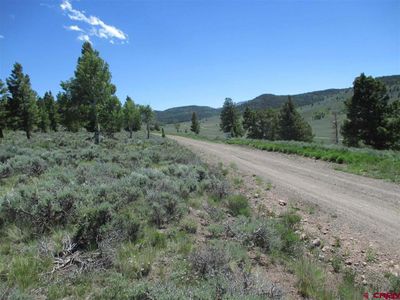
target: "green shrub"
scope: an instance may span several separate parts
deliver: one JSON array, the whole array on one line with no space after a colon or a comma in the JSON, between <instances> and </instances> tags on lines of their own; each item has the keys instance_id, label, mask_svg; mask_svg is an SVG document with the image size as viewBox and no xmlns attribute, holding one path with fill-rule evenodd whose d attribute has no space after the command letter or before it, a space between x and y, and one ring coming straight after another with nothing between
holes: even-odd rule
<instances>
[{"instance_id":1,"label":"green shrub","mask_svg":"<svg viewBox=\"0 0 400 300\"><path fill-rule=\"evenodd\" d=\"M296 264L295 269L295 273L297 277L297 287L301 296L306 298L319 299L334 299L333 295L330 294L325 288L325 271L319 267L316 263L311 260L307 259L300 259Z\"/></svg>"},{"instance_id":2,"label":"green shrub","mask_svg":"<svg viewBox=\"0 0 400 300\"><path fill-rule=\"evenodd\" d=\"M188 218L183 219L180 225L181 229L186 232L192 234L196 233L197 231L197 226L196 222L188 217Z\"/></svg>"},{"instance_id":3,"label":"green shrub","mask_svg":"<svg viewBox=\"0 0 400 300\"><path fill-rule=\"evenodd\" d=\"M228 195L230 191L230 189L229 185L226 180L220 179L214 176L212 176L204 183L205 185L205 190L213 197L218 200L222 199Z\"/></svg>"},{"instance_id":4,"label":"green shrub","mask_svg":"<svg viewBox=\"0 0 400 300\"><path fill-rule=\"evenodd\" d=\"M118 251L116 266L120 272L129 278L135 279L139 279L145 277L149 274L151 270L152 264L155 258L155 252L153 248L143 248L139 250L136 246L130 243L122 245Z\"/></svg>"},{"instance_id":5,"label":"green shrub","mask_svg":"<svg viewBox=\"0 0 400 300\"><path fill-rule=\"evenodd\" d=\"M217 224L210 224L207 228L210 233L211 233L214 238L218 238L218 237L222 236L225 231L225 227L223 225Z\"/></svg>"},{"instance_id":6,"label":"green shrub","mask_svg":"<svg viewBox=\"0 0 400 300\"><path fill-rule=\"evenodd\" d=\"M343 263L342 259L340 255L334 255L332 258L331 264L333 268L333 270L337 273L338 273L342 270L343 264Z\"/></svg>"},{"instance_id":7,"label":"green shrub","mask_svg":"<svg viewBox=\"0 0 400 300\"><path fill-rule=\"evenodd\" d=\"M192 269L196 275L205 276L215 275L216 274L223 271L227 267L228 259L224 251L217 247L208 247L206 246L201 248L197 249L190 254L189 259Z\"/></svg>"},{"instance_id":8,"label":"green shrub","mask_svg":"<svg viewBox=\"0 0 400 300\"><path fill-rule=\"evenodd\" d=\"M160 227L165 224L168 224L170 221L179 219L182 215L183 211L182 202L175 196L165 192L157 192L151 191L147 194L146 198L150 204L151 209L150 214L150 221L154 224Z\"/></svg>"},{"instance_id":9,"label":"green shrub","mask_svg":"<svg viewBox=\"0 0 400 300\"><path fill-rule=\"evenodd\" d=\"M228 209L233 216L236 216L241 215L249 217L251 214L251 210L248 201L246 197L242 195L231 195L233 196L229 196L226 200Z\"/></svg>"},{"instance_id":10,"label":"green shrub","mask_svg":"<svg viewBox=\"0 0 400 300\"><path fill-rule=\"evenodd\" d=\"M363 290L362 289L357 287L355 281L355 275L354 271L350 270L346 270L344 273L342 281L339 285L338 290L338 294L340 299L362 299Z\"/></svg>"},{"instance_id":11,"label":"green shrub","mask_svg":"<svg viewBox=\"0 0 400 300\"><path fill-rule=\"evenodd\" d=\"M300 222L301 221L301 217L295 213L291 212L285 212L287 213L283 213L280 217L281 217L284 224L286 226L291 229L295 229Z\"/></svg>"},{"instance_id":12,"label":"green shrub","mask_svg":"<svg viewBox=\"0 0 400 300\"><path fill-rule=\"evenodd\" d=\"M75 234L73 239L77 246L84 249L91 248L96 248L98 245L98 243L101 239L102 227L106 225L112 218L110 206L108 203L102 203L100 206L88 209L83 214L83 218L79 223L78 228Z\"/></svg>"}]
</instances>

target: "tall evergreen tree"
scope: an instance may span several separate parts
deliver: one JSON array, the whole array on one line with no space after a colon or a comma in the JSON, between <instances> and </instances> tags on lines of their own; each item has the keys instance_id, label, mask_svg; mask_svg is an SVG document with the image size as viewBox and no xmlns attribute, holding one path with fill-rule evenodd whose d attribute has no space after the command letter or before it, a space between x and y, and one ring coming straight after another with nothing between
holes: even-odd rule
<instances>
[{"instance_id":1,"label":"tall evergreen tree","mask_svg":"<svg viewBox=\"0 0 400 300\"><path fill-rule=\"evenodd\" d=\"M42 132L47 132L50 125L50 121L48 112L45 106L44 99L40 98L38 98L38 103L37 101L38 107L38 124L37 124L39 128Z\"/></svg>"},{"instance_id":2,"label":"tall evergreen tree","mask_svg":"<svg viewBox=\"0 0 400 300\"><path fill-rule=\"evenodd\" d=\"M104 100L101 104L98 104L98 120L99 124L102 124L102 130L109 136L113 136L113 134L120 131L122 126L123 121L123 117L121 104L117 96L112 96Z\"/></svg>"},{"instance_id":3,"label":"tall evergreen tree","mask_svg":"<svg viewBox=\"0 0 400 300\"><path fill-rule=\"evenodd\" d=\"M108 121L109 119L103 116L100 121L99 116L101 107L107 107L112 106L117 103L113 97L116 91L116 87L111 82L111 75L108 64L104 60L100 58L98 51L94 50L89 42L85 42L82 47L81 55L78 60L76 69L74 74L74 78L61 84L66 94L66 103L68 103L67 109L71 112L75 112L75 122L80 126L84 126L87 130L95 132L95 143L99 143L100 126L109 126L106 124L101 124L102 121Z\"/></svg>"},{"instance_id":4,"label":"tall evergreen tree","mask_svg":"<svg viewBox=\"0 0 400 300\"><path fill-rule=\"evenodd\" d=\"M130 134L130 138L132 138L132 133L135 131L140 130L141 124L141 116L139 108L136 106L132 99L128 96L127 97L123 108L124 120L124 127L128 130Z\"/></svg>"},{"instance_id":5,"label":"tall evergreen tree","mask_svg":"<svg viewBox=\"0 0 400 300\"><path fill-rule=\"evenodd\" d=\"M49 126L51 130L56 131L58 130L58 123L60 122L60 118L58 112L57 104L50 90L49 92L45 92L43 99L44 106L47 112L49 120Z\"/></svg>"},{"instance_id":6,"label":"tall evergreen tree","mask_svg":"<svg viewBox=\"0 0 400 300\"><path fill-rule=\"evenodd\" d=\"M347 117L342 127L342 132L344 139L344 144L351 146L359 146L360 141L375 148L379 149L388 148L390 137L386 116L388 109L388 102L389 98L384 84L370 76L366 77L363 72L359 77L356 78L353 84L353 97L346 101Z\"/></svg>"},{"instance_id":7,"label":"tall evergreen tree","mask_svg":"<svg viewBox=\"0 0 400 300\"><path fill-rule=\"evenodd\" d=\"M243 120L242 122L244 130L248 131L251 127L255 125L255 117L254 119L255 112L252 110L247 106L246 107L243 113Z\"/></svg>"},{"instance_id":8,"label":"tall evergreen tree","mask_svg":"<svg viewBox=\"0 0 400 300\"><path fill-rule=\"evenodd\" d=\"M71 82L67 81L61 83L62 88L63 86L64 92L57 93L57 113L58 111L60 125L64 126L68 131L76 132L81 128L81 123L78 117L79 115L78 110L78 106L72 104L72 100L69 86Z\"/></svg>"},{"instance_id":9,"label":"tall evergreen tree","mask_svg":"<svg viewBox=\"0 0 400 300\"><path fill-rule=\"evenodd\" d=\"M256 114L257 125L259 129L258 130L261 136L259 137L262 139L275 140L277 137L277 124L278 122L277 117L277 113L270 109L266 109L268 110L258 111Z\"/></svg>"},{"instance_id":10,"label":"tall evergreen tree","mask_svg":"<svg viewBox=\"0 0 400 300\"><path fill-rule=\"evenodd\" d=\"M23 100L22 89L25 80L25 76L23 73L23 69L21 64L15 63L10 77L6 79L7 84L10 94L8 98L7 109L8 113L7 122L7 126L12 129L15 130L19 129L21 124L21 111L20 107Z\"/></svg>"},{"instance_id":11,"label":"tall evergreen tree","mask_svg":"<svg viewBox=\"0 0 400 300\"><path fill-rule=\"evenodd\" d=\"M3 138L4 136L3 130L6 128L7 124L7 105L8 91L3 81L1 79L0 82L0 138Z\"/></svg>"},{"instance_id":12,"label":"tall evergreen tree","mask_svg":"<svg viewBox=\"0 0 400 300\"><path fill-rule=\"evenodd\" d=\"M231 98L226 98L223 105L220 116L220 126L221 130L225 133L230 133L232 137L238 137L243 135L243 129L240 120L240 115L236 107Z\"/></svg>"},{"instance_id":13,"label":"tall evergreen tree","mask_svg":"<svg viewBox=\"0 0 400 300\"><path fill-rule=\"evenodd\" d=\"M267 110L254 111L247 107L246 108L243 114L243 126L246 131L247 129L247 137L255 139L262 139L275 140L277 135L277 115L274 111L269 109Z\"/></svg>"},{"instance_id":14,"label":"tall evergreen tree","mask_svg":"<svg viewBox=\"0 0 400 300\"><path fill-rule=\"evenodd\" d=\"M147 138L148 140L150 137L150 125L153 119L154 115L153 111L149 105L145 106L141 106L140 109L142 117L142 121L146 124Z\"/></svg>"},{"instance_id":15,"label":"tall evergreen tree","mask_svg":"<svg viewBox=\"0 0 400 300\"><path fill-rule=\"evenodd\" d=\"M387 116L388 127L390 134L390 147L396 150L400 150L400 100L395 100L397 101L392 102L389 108L389 110Z\"/></svg>"},{"instance_id":16,"label":"tall evergreen tree","mask_svg":"<svg viewBox=\"0 0 400 300\"><path fill-rule=\"evenodd\" d=\"M10 93L10 97L8 98L9 126L13 129L21 129L25 131L28 139L30 139L32 131L38 120L38 114L37 99L36 93L32 90L29 76L24 74L22 67L19 63L15 63L11 74L7 81L8 89Z\"/></svg>"},{"instance_id":17,"label":"tall evergreen tree","mask_svg":"<svg viewBox=\"0 0 400 300\"><path fill-rule=\"evenodd\" d=\"M196 134L199 134L200 130L200 125L195 112L193 112L192 115L191 121L191 125L190 130Z\"/></svg>"},{"instance_id":18,"label":"tall evergreen tree","mask_svg":"<svg viewBox=\"0 0 400 300\"><path fill-rule=\"evenodd\" d=\"M283 104L279 114L278 121L278 126L279 138L283 140L309 141L312 141L312 131L311 127L301 116L297 111L292 101L290 95L287 102Z\"/></svg>"}]
</instances>

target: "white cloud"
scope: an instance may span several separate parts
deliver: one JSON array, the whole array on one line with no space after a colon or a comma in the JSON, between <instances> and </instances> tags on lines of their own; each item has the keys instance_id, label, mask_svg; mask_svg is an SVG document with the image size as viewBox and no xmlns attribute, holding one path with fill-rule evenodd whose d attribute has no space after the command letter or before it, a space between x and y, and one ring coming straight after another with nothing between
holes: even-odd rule
<instances>
[{"instance_id":1,"label":"white cloud","mask_svg":"<svg viewBox=\"0 0 400 300\"><path fill-rule=\"evenodd\" d=\"M91 41L89 35L85 34L81 34L78 36L78 40L82 41L86 41L91 43Z\"/></svg>"},{"instance_id":2,"label":"white cloud","mask_svg":"<svg viewBox=\"0 0 400 300\"><path fill-rule=\"evenodd\" d=\"M85 31L78 26L76 25L72 25L70 26L65 26L66 29L73 31L83 32Z\"/></svg>"},{"instance_id":3,"label":"white cloud","mask_svg":"<svg viewBox=\"0 0 400 300\"><path fill-rule=\"evenodd\" d=\"M4 36L2 35L0 35L0 39L4 39Z\"/></svg>"},{"instance_id":4,"label":"white cloud","mask_svg":"<svg viewBox=\"0 0 400 300\"><path fill-rule=\"evenodd\" d=\"M110 40L110 43L114 43L115 39L119 40L123 43L128 40L128 36L123 31L119 29L114 26L106 24L102 20L97 17L93 16L87 16L84 11L80 11L73 8L71 3L67 0L63 0L63 1L60 5L61 9L66 12L68 16L71 20L85 23L89 25L89 29L85 31L76 25L69 26L67 30L79 31L88 33L84 35L80 34L77 38L81 40L85 37L89 38L89 35ZM75 30L80 29L82 30Z\"/></svg>"}]
</instances>

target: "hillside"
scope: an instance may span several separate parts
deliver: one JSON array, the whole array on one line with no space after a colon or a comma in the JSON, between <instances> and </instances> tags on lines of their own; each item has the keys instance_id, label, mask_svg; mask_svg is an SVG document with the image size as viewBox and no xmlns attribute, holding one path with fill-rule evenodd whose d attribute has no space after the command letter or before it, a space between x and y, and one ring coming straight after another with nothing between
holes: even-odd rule
<instances>
[{"instance_id":1,"label":"hillside","mask_svg":"<svg viewBox=\"0 0 400 300\"><path fill-rule=\"evenodd\" d=\"M339 113L344 108L343 101L352 96L352 88L348 88L336 89L329 89L293 95L292 98L297 107L309 107L304 111L316 111L312 108L315 104L319 104L329 110L331 109L330 106L337 108ZM194 110L200 119L207 118L217 115L220 110L206 106L196 106L188 106L171 108L164 111L156 111L156 115L159 122L167 124L190 121L191 115ZM240 102L238 106L241 111L247 106L254 109L278 108L286 101L288 96L286 95L262 94L250 100ZM387 85L390 98L392 100L400 98L400 75L394 75L390 76L377 77L377 79L382 81Z\"/></svg>"},{"instance_id":2,"label":"hillside","mask_svg":"<svg viewBox=\"0 0 400 300\"><path fill-rule=\"evenodd\" d=\"M187 106L172 108L162 111L155 111L157 120L162 123L166 123L169 124L173 123L184 122L190 120L193 112L195 112L200 119L209 117L215 115L219 113L219 109L212 108L207 106L199 106L194 105L190 106Z\"/></svg>"}]
</instances>

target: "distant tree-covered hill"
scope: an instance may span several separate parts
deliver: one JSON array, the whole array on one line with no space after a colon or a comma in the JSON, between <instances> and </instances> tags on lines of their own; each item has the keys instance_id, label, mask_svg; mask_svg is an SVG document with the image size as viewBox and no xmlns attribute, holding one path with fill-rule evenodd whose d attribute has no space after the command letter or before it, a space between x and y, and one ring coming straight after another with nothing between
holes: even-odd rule
<instances>
[{"instance_id":1,"label":"distant tree-covered hill","mask_svg":"<svg viewBox=\"0 0 400 300\"><path fill-rule=\"evenodd\" d=\"M221 110L205 106L185 106L168 109L164 111L156 111L156 114L158 121L166 124L171 123L186 122L190 120L193 112L196 112L199 119L207 118L219 114ZM328 89L324 90L292 95L292 100L297 107L309 106L318 103L327 103L334 102L341 103L352 95L352 88L343 88L341 89ZM256 110L270 108L279 108L287 99L288 95L263 94L250 100L238 103L238 107L242 112L246 106ZM400 99L400 75L394 75L388 76L377 77L377 79L385 83L391 100ZM221 98L221 105L223 101Z\"/></svg>"},{"instance_id":2,"label":"distant tree-covered hill","mask_svg":"<svg viewBox=\"0 0 400 300\"><path fill-rule=\"evenodd\" d=\"M168 124L188 121L192 118L192 113L195 112L198 118L201 119L209 117L218 114L220 110L206 106L199 106L193 105L191 106L187 106L171 108L163 111L155 111L157 120L162 123Z\"/></svg>"}]
</instances>

